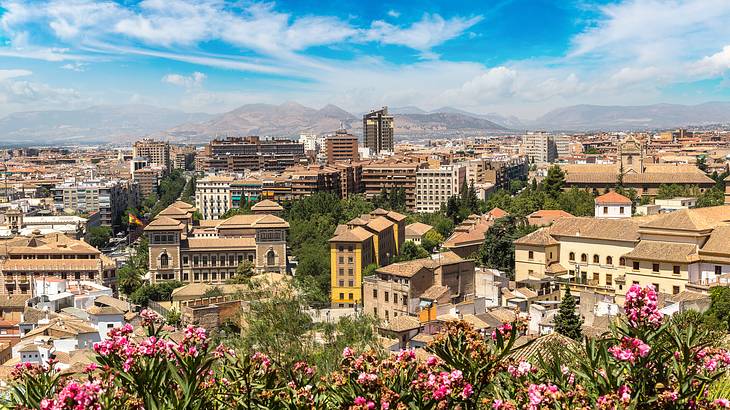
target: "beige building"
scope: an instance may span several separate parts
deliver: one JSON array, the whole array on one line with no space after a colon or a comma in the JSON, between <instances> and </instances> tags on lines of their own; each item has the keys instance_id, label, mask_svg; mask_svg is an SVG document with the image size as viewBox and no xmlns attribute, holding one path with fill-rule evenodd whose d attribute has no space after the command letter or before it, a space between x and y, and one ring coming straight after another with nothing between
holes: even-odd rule
<instances>
[{"instance_id":1,"label":"beige building","mask_svg":"<svg viewBox=\"0 0 730 410\"><path fill-rule=\"evenodd\" d=\"M375 110L368 113L363 116L363 138L364 146L370 149L374 154L378 154L382 151L394 152L394 125L393 116L388 115L387 107L384 107L380 110Z\"/></svg>"},{"instance_id":2,"label":"beige building","mask_svg":"<svg viewBox=\"0 0 730 410\"><path fill-rule=\"evenodd\" d=\"M153 164L161 166L165 172L169 172L172 166L170 152L170 144L165 141L156 141L152 139L143 139L143 140L135 142L133 146L133 158L141 157L147 159L149 164Z\"/></svg>"},{"instance_id":3,"label":"beige building","mask_svg":"<svg viewBox=\"0 0 730 410\"><path fill-rule=\"evenodd\" d=\"M561 218L552 225L541 229L515 241L515 278L517 282L545 284L556 281L568 281L576 291L588 290L611 297L621 304L627 288L635 283L644 286L652 284L663 294L677 294L687 289L706 292L710 286L726 282L730 272L730 247L726 238L730 231L727 225L730 220L730 206L724 206L681 210L670 213L642 217L614 219L586 218Z\"/></svg>"},{"instance_id":4,"label":"beige building","mask_svg":"<svg viewBox=\"0 0 730 410\"><path fill-rule=\"evenodd\" d=\"M149 240L149 270L152 283L168 280L178 280L184 283L223 283L228 279L233 278L239 265L245 262L253 264L255 273L273 272L285 274L287 268L286 235L290 224L275 215L237 215L224 220L202 220L194 225L192 217L195 208L183 202L177 202L165 210L144 228Z\"/></svg>"},{"instance_id":5,"label":"beige building","mask_svg":"<svg viewBox=\"0 0 730 410\"><path fill-rule=\"evenodd\" d=\"M359 161L358 144L358 140L356 136L348 133L344 130L339 130L333 135L327 136L325 140L327 163L331 164L340 161Z\"/></svg>"},{"instance_id":6,"label":"beige building","mask_svg":"<svg viewBox=\"0 0 730 410\"><path fill-rule=\"evenodd\" d=\"M416 176L416 198L415 211L420 212L431 213L439 211L442 205L445 205L450 197L458 194L466 178L466 167L457 165L443 165L437 168L422 168L417 171Z\"/></svg>"},{"instance_id":7,"label":"beige building","mask_svg":"<svg viewBox=\"0 0 730 410\"><path fill-rule=\"evenodd\" d=\"M231 176L222 176L210 175L196 181L195 201L201 213L203 219L218 219L232 207L231 200L231 185L235 179Z\"/></svg>"}]
</instances>

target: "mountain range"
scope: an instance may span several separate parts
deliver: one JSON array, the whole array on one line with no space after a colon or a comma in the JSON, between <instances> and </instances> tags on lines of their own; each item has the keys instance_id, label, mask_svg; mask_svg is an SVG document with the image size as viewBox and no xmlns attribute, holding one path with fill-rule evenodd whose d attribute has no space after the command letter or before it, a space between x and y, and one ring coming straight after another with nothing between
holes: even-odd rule
<instances>
[{"instance_id":1,"label":"mountain range","mask_svg":"<svg viewBox=\"0 0 730 410\"><path fill-rule=\"evenodd\" d=\"M307 107L295 102L287 102L279 105L265 104L249 104L218 115L191 113L145 105L100 105L83 109L22 112L14 113L0 119L0 141L10 145L40 144L49 145L119 142L124 143L148 135L183 142L195 143L206 142L216 136L234 135L295 136L304 133L330 133L342 126L358 135L362 130L361 113L353 114L331 104L319 109ZM661 104L638 106L615 106L577 105L553 110L534 120L522 120L513 116L504 116L494 113L478 114L451 107L444 107L429 111L413 106L389 108L389 112L395 116L395 133L403 138L513 132L534 129L571 131L661 129L719 124L730 124L730 102L710 102L697 105Z\"/></svg>"}]
</instances>

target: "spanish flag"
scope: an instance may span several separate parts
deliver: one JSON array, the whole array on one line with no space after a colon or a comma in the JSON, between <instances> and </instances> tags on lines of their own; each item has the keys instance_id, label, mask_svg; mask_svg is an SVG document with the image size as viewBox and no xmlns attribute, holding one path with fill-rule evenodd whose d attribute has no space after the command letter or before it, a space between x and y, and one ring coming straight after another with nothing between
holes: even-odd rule
<instances>
[{"instance_id":1,"label":"spanish flag","mask_svg":"<svg viewBox=\"0 0 730 410\"><path fill-rule=\"evenodd\" d=\"M143 226L144 225L142 221L136 216L132 213L129 213L128 216L129 220L128 221L129 225L135 224L141 226Z\"/></svg>"}]
</instances>

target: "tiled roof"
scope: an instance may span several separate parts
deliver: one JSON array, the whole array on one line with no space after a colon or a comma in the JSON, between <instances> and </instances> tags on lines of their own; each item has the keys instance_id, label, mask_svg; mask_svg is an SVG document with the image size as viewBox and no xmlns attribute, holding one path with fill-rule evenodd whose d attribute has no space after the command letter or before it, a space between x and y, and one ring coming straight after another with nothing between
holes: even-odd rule
<instances>
[{"instance_id":1,"label":"tiled roof","mask_svg":"<svg viewBox=\"0 0 730 410\"><path fill-rule=\"evenodd\" d=\"M543 218L550 218L569 217L573 217L573 215L563 210L548 210L542 209L532 213L528 215L528 218L536 217Z\"/></svg>"},{"instance_id":2,"label":"tiled roof","mask_svg":"<svg viewBox=\"0 0 730 410\"><path fill-rule=\"evenodd\" d=\"M726 225L722 225L714 228L709 238L700 250L700 253L713 253L724 254L730 257L730 226Z\"/></svg>"},{"instance_id":3,"label":"tiled roof","mask_svg":"<svg viewBox=\"0 0 730 410\"><path fill-rule=\"evenodd\" d=\"M625 204L629 205L633 202L628 198L624 196L613 191L604 194L599 196L595 198L595 203L601 205Z\"/></svg>"},{"instance_id":4,"label":"tiled roof","mask_svg":"<svg viewBox=\"0 0 730 410\"><path fill-rule=\"evenodd\" d=\"M372 233L358 226L352 229L345 229L334 237L329 240L331 242L361 242L366 240L374 236Z\"/></svg>"},{"instance_id":5,"label":"tiled roof","mask_svg":"<svg viewBox=\"0 0 730 410\"><path fill-rule=\"evenodd\" d=\"M609 219L585 217L574 217L572 218L561 218L555 221L548 229L552 236L583 237L593 239L600 239L630 241L635 241L639 239L638 226L639 224L631 218L615 219Z\"/></svg>"},{"instance_id":6,"label":"tiled roof","mask_svg":"<svg viewBox=\"0 0 730 410\"><path fill-rule=\"evenodd\" d=\"M693 244L670 242L641 240L632 251L623 256L627 258L641 260L674 262L677 263L685 263L690 262L696 259L697 246Z\"/></svg>"},{"instance_id":7,"label":"tiled roof","mask_svg":"<svg viewBox=\"0 0 730 410\"><path fill-rule=\"evenodd\" d=\"M406 219L407 218L406 216L395 211L390 211L386 214L387 218L388 218L397 222L399 222Z\"/></svg>"},{"instance_id":8,"label":"tiled roof","mask_svg":"<svg viewBox=\"0 0 730 410\"><path fill-rule=\"evenodd\" d=\"M430 225L420 222L416 222L406 226L405 231L407 236L422 236L429 231L434 228Z\"/></svg>"},{"instance_id":9,"label":"tiled roof","mask_svg":"<svg viewBox=\"0 0 730 410\"><path fill-rule=\"evenodd\" d=\"M554 332L547 335L541 336L535 339L531 342L524 343L517 347L510 353L509 357L518 361L525 360L535 363L535 359L539 356L544 356L553 352L553 349L558 349L563 351L567 350L577 352L580 347L580 343L568 337L562 335L556 332Z\"/></svg>"},{"instance_id":10,"label":"tiled roof","mask_svg":"<svg viewBox=\"0 0 730 410\"><path fill-rule=\"evenodd\" d=\"M30 295L0 295L0 308L15 308L20 309L26 306L26 302L30 297Z\"/></svg>"},{"instance_id":11,"label":"tiled roof","mask_svg":"<svg viewBox=\"0 0 730 410\"><path fill-rule=\"evenodd\" d=\"M380 327L384 329L395 332L401 332L420 328L420 323L418 319L411 316L402 315L392 318L384 325Z\"/></svg>"},{"instance_id":12,"label":"tiled roof","mask_svg":"<svg viewBox=\"0 0 730 410\"><path fill-rule=\"evenodd\" d=\"M208 238L202 237L204 238L191 238L187 239L188 247L190 250L213 249L228 249L251 248L255 248L256 245L255 238L251 237L242 238L238 237L231 237L215 238L217 237Z\"/></svg>"},{"instance_id":13,"label":"tiled roof","mask_svg":"<svg viewBox=\"0 0 730 410\"><path fill-rule=\"evenodd\" d=\"M267 199L259 202L252 206L250 210L257 211L267 211L265 210L274 211L283 211L283 207L277 203L273 201Z\"/></svg>"},{"instance_id":14,"label":"tiled roof","mask_svg":"<svg viewBox=\"0 0 730 410\"><path fill-rule=\"evenodd\" d=\"M692 209L683 209L668 213L661 217L647 223L641 225L641 228L652 228L691 231L700 231L712 229L717 223L711 218L699 213Z\"/></svg>"},{"instance_id":15,"label":"tiled roof","mask_svg":"<svg viewBox=\"0 0 730 410\"><path fill-rule=\"evenodd\" d=\"M183 224L179 221L166 216L158 216L144 228L145 231L160 230L183 230Z\"/></svg>"},{"instance_id":16,"label":"tiled roof","mask_svg":"<svg viewBox=\"0 0 730 410\"><path fill-rule=\"evenodd\" d=\"M105 295L97 296L93 303L109 306L115 307L120 310L125 311L130 310L130 305L126 302L116 298L109 296Z\"/></svg>"},{"instance_id":17,"label":"tiled roof","mask_svg":"<svg viewBox=\"0 0 730 410\"><path fill-rule=\"evenodd\" d=\"M421 299L436 300L442 296L442 295L448 291L448 287L436 284L434 284L423 292L420 296Z\"/></svg>"},{"instance_id":18,"label":"tiled roof","mask_svg":"<svg viewBox=\"0 0 730 410\"><path fill-rule=\"evenodd\" d=\"M289 224L283 219L273 215L236 215L221 222L217 226L219 229L224 228L288 228Z\"/></svg>"},{"instance_id":19,"label":"tiled roof","mask_svg":"<svg viewBox=\"0 0 730 410\"><path fill-rule=\"evenodd\" d=\"M432 269L436 267L437 263L429 258L430 259L420 259L404 262L395 263L377 269L376 272L381 273L404 277L411 277L423 269Z\"/></svg>"},{"instance_id":20,"label":"tiled roof","mask_svg":"<svg viewBox=\"0 0 730 410\"><path fill-rule=\"evenodd\" d=\"M520 245L530 245L541 246L556 245L560 243L552 237L548 228L541 228L514 241L515 244Z\"/></svg>"},{"instance_id":21,"label":"tiled roof","mask_svg":"<svg viewBox=\"0 0 730 410\"><path fill-rule=\"evenodd\" d=\"M495 207L486 214L490 215L493 219L498 219L506 216L510 214L509 213L501 209L502 208Z\"/></svg>"},{"instance_id":22,"label":"tiled roof","mask_svg":"<svg viewBox=\"0 0 730 410\"><path fill-rule=\"evenodd\" d=\"M100 259L6 259L0 263L0 269L6 271L33 271L37 272L44 271L99 271L102 267Z\"/></svg>"},{"instance_id":23,"label":"tiled roof","mask_svg":"<svg viewBox=\"0 0 730 410\"><path fill-rule=\"evenodd\" d=\"M393 226L395 224L387 218L381 216L373 219L369 223L368 221L367 227L377 232L383 231Z\"/></svg>"},{"instance_id":24,"label":"tiled roof","mask_svg":"<svg viewBox=\"0 0 730 410\"><path fill-rule=\"evenodd\" d=\"M92 306L87 309L87 312L92 315L123 315L123 311L115 307L109 306L102 307L96 306Z\"/></svg>"}]
</instances>

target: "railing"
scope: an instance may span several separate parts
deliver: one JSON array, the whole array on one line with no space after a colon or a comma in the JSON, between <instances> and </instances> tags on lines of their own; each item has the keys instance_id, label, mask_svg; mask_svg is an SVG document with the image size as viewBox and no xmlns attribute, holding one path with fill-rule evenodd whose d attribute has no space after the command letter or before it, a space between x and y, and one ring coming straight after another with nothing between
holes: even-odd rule
<instances>
[{"instance_id":1,"label":"railing","mask_svg":"<svg viewBox=\"0 0 730 410\"><path fill-rule=\"evenodd\" d=\"M150 300L148 303L148 308L154 311L164 317L166 317L169 311L169 310L160 305L158 302Z\"/></svg>"}]
</instances>

